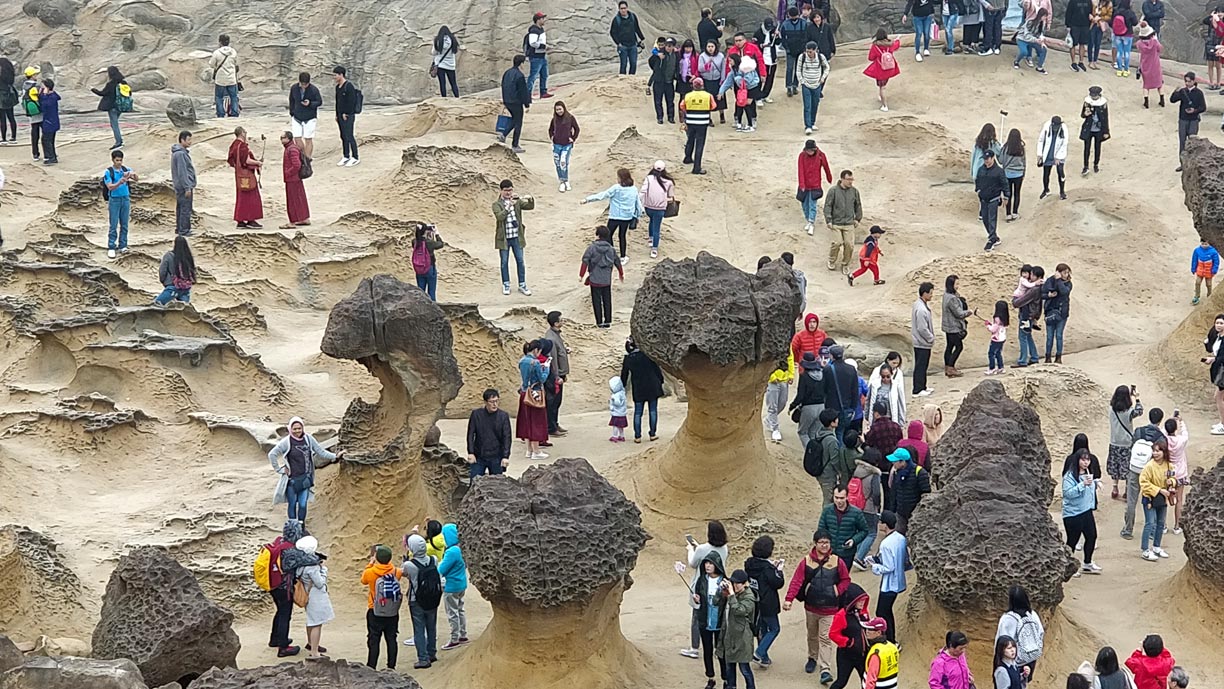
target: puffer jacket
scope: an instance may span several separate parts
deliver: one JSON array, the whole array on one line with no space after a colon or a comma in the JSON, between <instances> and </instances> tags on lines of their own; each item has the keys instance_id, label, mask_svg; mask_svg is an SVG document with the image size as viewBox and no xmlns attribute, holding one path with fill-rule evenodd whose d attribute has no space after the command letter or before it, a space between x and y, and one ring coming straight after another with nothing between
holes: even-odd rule
<instances>
[{"instance_id":1,"label":"puffer jacket","mask_svg":"<svg viewBox=\"0 0 1224 689\"><path fill-rule=\"evenodd\" d=\"M933 689L969 689L972 685L972 677L968 667L966 655L962 654L958 657L951 657L945 649L941 649L932 661L929 678L929 686Z\"/></svg>"},{"instance_id":2,"label":"puffer jacket","mask_svg":"<svg viewBox=\"0 0 1224 689\"><path fill-rule=\"evenodd\" d=\"M624 386L619 376L614 376L608 380L611 393L609 400L609 410L612 417L626 417L628 412L627 397Z\"/></svg>"},{"instance_id":3,"label":"puffer jacket","mask_svg":"<svg viewBox=\"0 0 1224 689\"><path fill-rule=\"evenodd\" d=\"M815 356L819 356L821 347L827 337L827 333L819 328L819 316L815 313L808 313L804 318L804 327L795 333L791 341L791 355L797 363L802 360L803 353L812 352ZM817 326L815 331L808 330L813 321Z\"/></svg>"}]
</instances>

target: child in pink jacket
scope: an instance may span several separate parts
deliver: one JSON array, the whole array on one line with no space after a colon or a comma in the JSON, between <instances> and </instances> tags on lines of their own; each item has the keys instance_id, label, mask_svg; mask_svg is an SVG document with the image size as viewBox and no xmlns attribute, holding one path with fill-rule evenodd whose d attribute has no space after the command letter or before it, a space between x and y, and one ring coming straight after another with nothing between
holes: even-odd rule
<instances>
[{"instance_id":1,"label":"child in pink jacket","mask_svg":"<svg viewBox=\"0 0 1224 689\"><path fill-rule=\"evenodd\" d=\"M1174 526L1173 531L1176 535L1181 533L1180 521L1184 491L1185 487L1189 485L1189 476L1187 458L1188 432L1179 411L1175 410L1173 417L1165 420L1164 429L1168 444L1170 460L1176 481L1176 486L1173 498L1174 518Z\"/></svg>"},{"instance_id":2,"label":"child in pink jacket","mask_svg":"<svg viewBox=\"0 0 1224 689\"><path fill-rule=\"evenodd\" d=\"M973 683L973 677L968 667L965 653L968 643L968 637L961 631L949 631L946 636L945 645L932 661L929 679L929 689L970 689Z\"/></svg>"}]
</instances>

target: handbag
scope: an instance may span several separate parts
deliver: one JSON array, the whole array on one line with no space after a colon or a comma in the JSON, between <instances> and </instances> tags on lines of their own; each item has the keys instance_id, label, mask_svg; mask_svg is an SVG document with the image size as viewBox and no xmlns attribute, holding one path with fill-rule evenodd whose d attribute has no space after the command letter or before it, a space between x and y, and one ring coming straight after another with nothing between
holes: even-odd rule
<instances>
[{"instance_id":1,"label":"handbag","mask_svg":"<svg viewBox=\"0 0 1224 689\"><path fill-rule=\"evenodd\" d=\"M545 408L546 404L544 392L542 386L538 384L533 384L527 388L523 395L523 401L527 406L540 409Z\"/></svg>"},{"instance_id":2,"label":"handbag","mask_svg":"<svg viewBox=\"0 0 1224 689\"><path fill-rule=\"evenodd\" d=\"M500 134L507 134L511 129L513 120L509 114L502 114L498 115L495 127L495 133Z\"/></svg>"},{"instance_id":3,"label":"handbag","mask_svg":"<svg viewBox=\"0 0 1224 689\"><path fill-rule=\"evenodd\" d=\"M638 217L633 217L629 222L628 229L634 230L638 228Z\"/></svg>"},{"instance_id":4,"label":"handbag","mask_svg":"<svg viewBox=\"0 0 1224 689\"><path fill-rule=\"evenodd\" d=\"M253 171L243 168L239 168L236 176L238 191L250 191L256 189L257 182Z\"/></svg>"},{"instance_id":5,"label":"handbag","mask_svg":"<svg viewBox=\"0 0 1224 689\"><path fill-rule=\"evenodd\" d=\"M429 69L429 73L431 78L437 78L437 65L431 64Z\"/></svg>"},{"instance_id":6,"label":"handbag","mask_svg":"<svg viewBox=\"0 0 1224 689\"><path fill-rule=\"evenodd\" d=\"M792 421L796 424L800 422L802 411L802 407L796 407L792 412L790 416Z\"/></svg>"},{"instance_id":7,"label":"handbag","mask_svg":"<svg viewBox=\"0 0 1224 689\"><path fill-rule=\"evenodd\" d=\"M292 599L294 604L298 607L304 608L308 605L309 599L309 589L303 584L302 580L299 576L295 581L292 593Z\"/></svg>"},{"instance_id":8,"label":"handbag","mask_svg":"<svg viewBox=\"0 0 1224 689\"><path fill-rule=\"evenodd\" d=\"M664 213L664 218L669 218L678 216L680 212L680 201L673 199L668 201Z\"/></svg>"}]
</instances>

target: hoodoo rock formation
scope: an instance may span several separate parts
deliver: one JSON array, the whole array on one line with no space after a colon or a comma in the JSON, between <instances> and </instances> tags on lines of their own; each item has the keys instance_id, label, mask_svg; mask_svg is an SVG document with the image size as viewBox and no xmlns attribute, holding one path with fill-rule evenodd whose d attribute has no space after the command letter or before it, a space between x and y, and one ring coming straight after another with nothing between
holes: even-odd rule
<instances>
[{"instance_id":1,"label":"hoodoo rock formation","mask_svg":"<svg viewBox=\"0 0 1224 689\"><path fill-rule=\"evenodd\" d=\"M72 620L85 612L79 602L81 594L81 583L75 572L68 567L58 549L57 543L43 534L21 526L7 525L0 527L0 630L37 629L44 633L73 632Z\"/></svg>"},{"instance_id":2,"label":"hoodoo rock formation","mask_svg":"<svg viewBox=\"0 0 1224 689\"><path fill-rule=\"evenodd\" d=\"M191 683L191 689L335 689L420 689L420 685L411 677L390 670L376 671L363 665L351 664L343 660L320 659L302 663L287 663L243 669L217 668L210 670Z\"/></svg>"},{"instance_id":3,"label":"hoodoo rock formation","mask_svg":"<svg viewBox=\"0 0 1224 689\"><path fill-rule=\"evenodd\" d=\"M653 459L642 466L644 475L637 483L640 498L650 507L678 516L702 514L715 505L729 512L743 506L745 481L759 490L767 490L774 476L774 466L769 462L758 418L769 375L786 356L801 302L798 284L792 272L779 261L767 265L755 274L744 273L721 258L702 251L695 259L665 260L650 270L636 296L630 328L637 345L667 373L683 381L688 397L687 416L673 439Z\"/></svg>"},{"instance_id":4,"label":"hoodoo rock formation","mask_svg":"<svg viewBox=\"0 0 1224 689\"><path fill-rule=\"evenodd\" d=\"M462 381L453 350L453 332L442 310L419 289L385 274L363 279L354 293L333 306L321 344L322 353L335 358L357 360L383 385L376 403L354 398L346 411L339 432L345 452L338 474L322 486L329 498L323 503L344 507L328 512L329 534L341 553L356 555L368 545L386 537L386 524L418 524L426 514L442 514L454 486L441 497L426 489L421 460L426 434L442 414L446 404L457 396ZM350 509L354 505L367 505L367 509Z\"/></svg>"},{"instance_id":5,"label":"hoodoo rock formation","mask_svg":"<svg viewBox=\"0 0 1224 689\"><path fill-rule=\"evenodd\" d=\"M1187 496L1182 522L1185 538L1184 550L1187 557L1187 567L1204 580L1215 586L1217 591L1224 591L1224 508L1224 459L1208 470L1198 469L1191 478L1192 489Z\"/></svg>"},{"instance_id":6,"label":"hoodoo rock formation","mask_svg":"<svg viewBox=\"0 0 1224 689\"><path fill-rule=\"evenodd\" d=\"M495 478L477 480L462 503L459 527L471 581L494 608L493 619L465 656L469 662L462 668L464 685L481 689L510 686L611 688L637 685L644 660L621 633L619 617L623 592L633 583L630 574L649 535L642 527L640 510L583 459L563 458L549 466L528 468L521 479Z\"/></svg>"},{"instance_id":7,"label":"hoodoo rock formation","mask_svg":"<svg viewBox=\"0 0 1224 689\"><path fill-rule=\"evenodd\" d=\"M92 636L93 657L100 659L131 659L138 667L149 686L158 686L185 678L189 681L212 667L235 667L240 645L238 635L232 630L233 614L208 600L192 573L159 548L141 547L121 557L108 583L103 599L101 618Z\"/></svg>"},{"instance_id":8,"label":"hoodoo rock formation","mask_svg":"<svg viewBox=\"0 0 1224 689\"><path fill-rule=\"evenodd\" d=\"M1181 180L1186 206L1193 218L1194 226L1200 237L1207 239L1216 247L1224 246L1224 181L1219 173L1224 161L1224 149L1205 138L1193 137L1186 142Z\"/></svg>"}]
</instances>

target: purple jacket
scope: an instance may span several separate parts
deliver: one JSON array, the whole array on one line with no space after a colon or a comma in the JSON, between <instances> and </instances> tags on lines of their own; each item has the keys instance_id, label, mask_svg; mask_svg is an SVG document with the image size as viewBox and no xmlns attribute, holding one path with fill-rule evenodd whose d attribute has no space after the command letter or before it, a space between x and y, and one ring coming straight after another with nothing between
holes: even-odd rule
<instances>
[{"instance_id":1,"label":"purple jacket","mask_svg":"<svg viewBox=\"0 0 1224 689\"><path fill-rule=\"evenodd\" d=\"M954 658L947 654L946 650L942 649L932 661L929 682L930 689L969 689L972 678L965 655Z\"/></svg>"}]
</instances>

